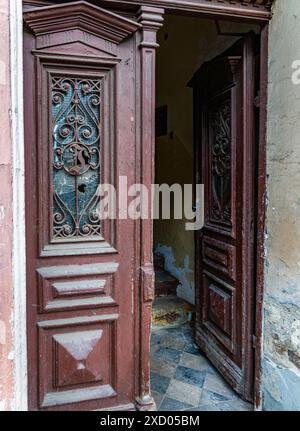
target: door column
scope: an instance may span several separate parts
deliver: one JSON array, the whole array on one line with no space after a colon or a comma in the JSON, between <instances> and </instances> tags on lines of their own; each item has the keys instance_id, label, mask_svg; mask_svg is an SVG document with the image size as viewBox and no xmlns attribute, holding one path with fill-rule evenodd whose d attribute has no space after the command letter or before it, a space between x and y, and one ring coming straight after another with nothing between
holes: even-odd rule
<instances>
[{"instance_id":1,"label":"door column","mask_svg":"<svg viewBox=\"0 0 300 431\"><path fill-rule=\"evenodd\" d=\"M141 98L141 174L141 184L145 185L150 192L151 186L154 182L155 126L155 68L156 48L159 46L156 41L157 32L163 24L163 17L164 9L142 6L139 11L138 18L138 22L142 25L141 34L140 52L141 62L141 86L140 90ZM155 403L151 395L150 386L150 340L152 303L154 299L154 280L153 257L153 222L151 216L153 212L151 198L151 206L148 214L148 218L141 220L140 245L140 253L141 269L140 273L141 287L140 297L141 301L140 349L139 360L140 371L139 396L137 399L137 410L151 410L155 409Z\"/></svg>"}]
</instances>

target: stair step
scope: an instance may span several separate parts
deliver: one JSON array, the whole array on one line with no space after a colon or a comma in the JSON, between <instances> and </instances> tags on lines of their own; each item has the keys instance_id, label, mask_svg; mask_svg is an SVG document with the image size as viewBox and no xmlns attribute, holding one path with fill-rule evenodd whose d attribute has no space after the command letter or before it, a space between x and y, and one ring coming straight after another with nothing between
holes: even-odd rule
<instances>
[{"instance_id":1,"label":"stair step","mask_svg":"<svg viewBox=\"0 0 300 431\"><path fill-rule=\"evenodd\" d=\"M176 296L168 296L164 297L160 297L156 298L153 305L152 314L152 329L165 329L180 326L188 322L191 318L192 314L194 310L194 306L191 305Z\"/></svg>"},{"instance_id":2,"label":"stair step","mask_svg":"<svg viewBox=\"0 0 300 431\"><path fill-rule=\"evenodd\" d=\"M154 260L155 280L155 296L158 297L165 296L176 295L177 288L179 284L178 280L165 270L165 260L163 255L158 253L154 253L153 260Z\"/></svg>"},{"instance_id":3,"label":"stair step","mask_svg":"<svg viewBox=\"0 0 300 431\"><path fill-rule=\"evenodd\" d=\"M157 271L164 271L164 256L160 254L155 253L153 257L154 261L154 270Z\"/></svg>"},{"instance_id":4,"label":"stair step","mask_svg":"<svg viewBox=\"0 0 300 431\"><path fill-rule=\"evenodd\" d=\"M177 279L169 273L166 271L156 271L155 274L155 280L159 282L174 283L178 285L179 284Z\"/></svg>"},{"instance_id":5,"label":"stair step","mask_svg":"<svg viewBox=\"0 0 300 431\"><path fill-rule=\"evenodd\" d=\"M155 293L156 297L162 296L175 295L176 295L176 291L179 284L178 280L166 271L156 271L155 274Z\"/></svg>"}]
</instances>

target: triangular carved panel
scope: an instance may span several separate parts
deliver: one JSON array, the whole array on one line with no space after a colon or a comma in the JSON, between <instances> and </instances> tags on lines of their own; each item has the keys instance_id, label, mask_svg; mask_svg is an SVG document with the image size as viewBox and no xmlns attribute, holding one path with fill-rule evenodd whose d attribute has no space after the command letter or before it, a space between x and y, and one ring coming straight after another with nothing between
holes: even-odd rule
<instances>
[{"instance_id":1,"label":"triangular carved panel","mask_svg":"<svg viewBox=\"0 0 300 431\"><path fill-rule=\"evenodd\" d=\"M103 330L95 330L93 331L89 331L75 332L55 335L53 339L55 346L55 356L54 360L55 378L55 386L59 387L63 386L89 382L100 381L102 377L99 367L99 360L100 346Z\"/></svg>"},{"instance_id":2,"label":"triangular carved panel","mask_svg":"<svg viewBox=\"0 0 300 431\"><path fill-rule=\"evenodd\" d=\"M80 56L94 57L101 58L113 59L114 61L118 60L118 46L114 44L106 45L104 41L99 40L98 47L94 46L90 44L77 41L49 46L44 47L44 46L39 47L38 50L40 52L44 52L56 54L69 55L74 55L74 53L80 53Z\"/></svg>"}]
</instances>

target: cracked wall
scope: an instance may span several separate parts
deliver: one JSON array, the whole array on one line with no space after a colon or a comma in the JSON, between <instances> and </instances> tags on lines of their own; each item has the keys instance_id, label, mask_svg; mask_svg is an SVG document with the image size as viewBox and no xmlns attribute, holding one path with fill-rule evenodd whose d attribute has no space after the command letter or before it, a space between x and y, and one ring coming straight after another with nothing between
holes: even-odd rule
<instances>
[{"instance_id":1,"label":"cracked wall","mask_svg":"<svg viewBox=\"0 0 300 431\"><path fill-rule=\"evenodd\" d=\"M296 60L300 60L300 9L299 0L277 0L273 10L274 15L270 25L269 42L269 65L267 143L267 194L268 198L266 244L264 315L264 345L262 387L263 395L262 408L266 410L300 410L300 238L300 85L292 84L292 63Z\"/></svg>"}]
</instances>

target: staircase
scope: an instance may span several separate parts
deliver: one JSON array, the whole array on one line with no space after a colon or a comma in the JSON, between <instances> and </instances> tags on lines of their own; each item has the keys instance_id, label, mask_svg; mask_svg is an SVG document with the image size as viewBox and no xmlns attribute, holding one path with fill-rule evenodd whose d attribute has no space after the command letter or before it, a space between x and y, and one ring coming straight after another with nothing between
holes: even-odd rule
<instances>
[{"instance_id":1,"label":"staircase","mask_svg":"<svg viewBox=\"0 0 300 431\"><path fill-rule=\"evenodd\" d=\"M163 255L158 254L154 254L155 284L155 299L152 310L152 330L161 329L174 328L185 324L190 320L190 316L193 310L193 307L181 298L177 297L176 293L178 285L180 284L178 280L165 270L165 264Z\"/></svg>"},{"instance_id":2,"label":"staircase","mask_svg":"<svg viewBox=\"0 0 300 431\"><path fill-rule=\"evenodd\" d=\"M176 290L179 283L177 279L164 269L164 256L160 254L154 254L154 259L155 281L155 297L170 296L176 296Z\"/></svg>"}]
</instances>

